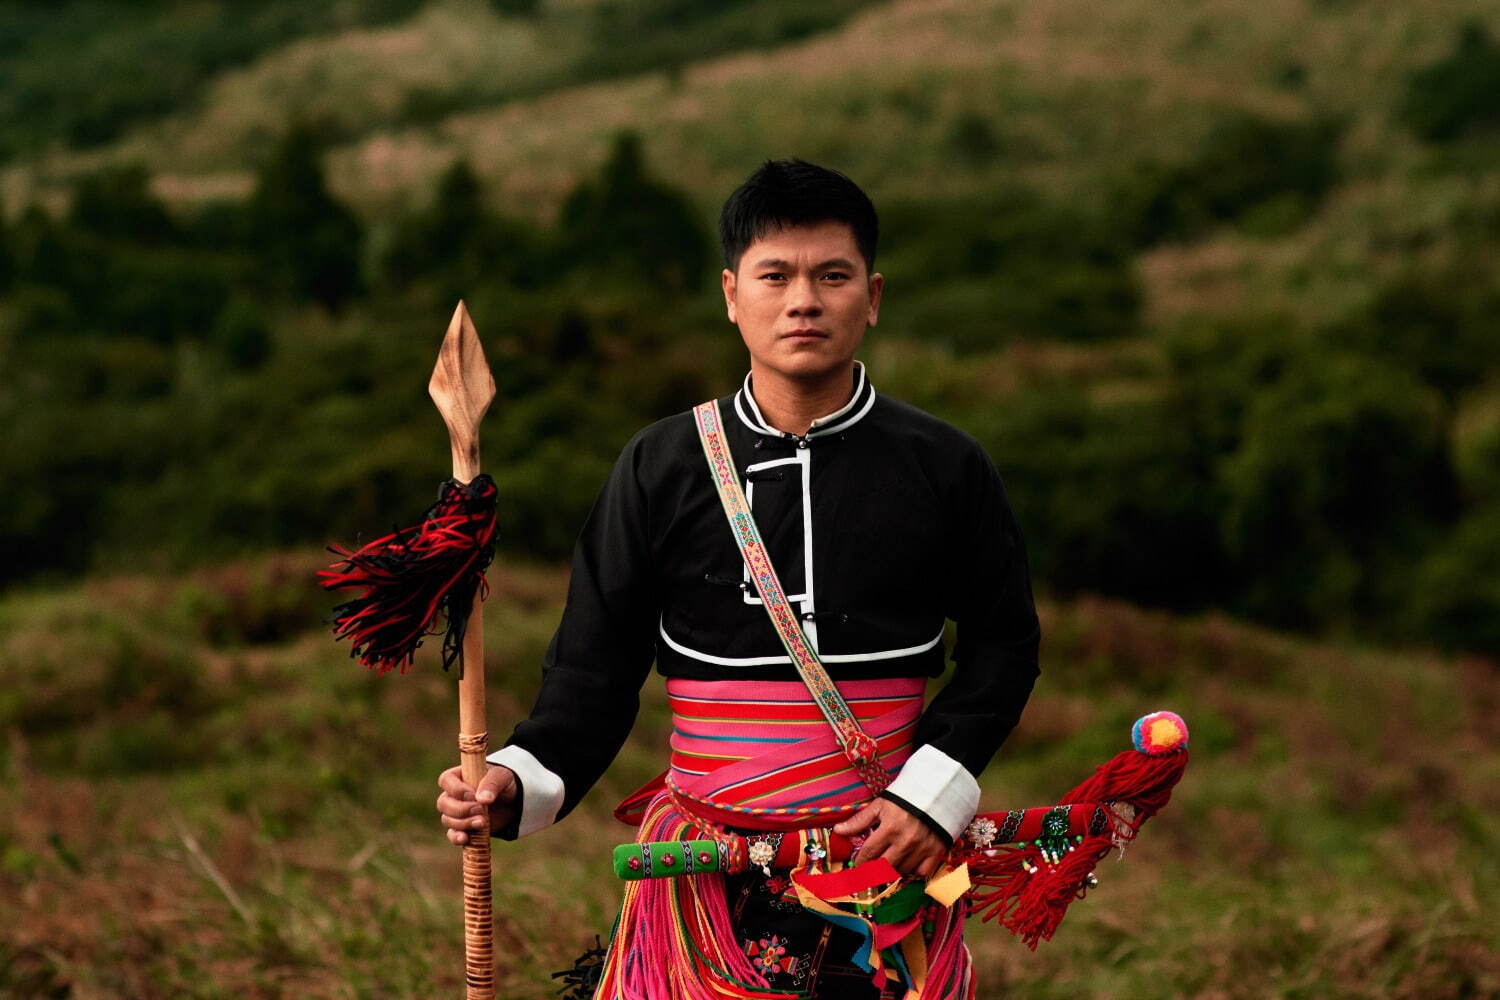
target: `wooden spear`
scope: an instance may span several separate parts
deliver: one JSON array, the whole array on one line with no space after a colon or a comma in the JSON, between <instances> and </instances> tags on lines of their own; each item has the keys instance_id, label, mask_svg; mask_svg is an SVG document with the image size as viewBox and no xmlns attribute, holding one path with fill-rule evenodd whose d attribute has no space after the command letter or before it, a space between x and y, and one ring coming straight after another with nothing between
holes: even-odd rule
<instances>
[{"instance_id":1,"label":"wooden spear","mask_svg":"<svg viewBox=\"0 0 1500 1000\"><path fill-rule=\"evenodd\" d=\"M478 427L495 395L495 385L475 329L464 303L460 300L450 321L428 388L449 432L454 480L466 485L481 473ZM491 865L489 829L470 831L463 853L467 1000L492 1000L496 995L493 943ZM459 747L463 779L476 789L486 773L487 735L481 589L476 591L463 638L459 686Z\"/></svg>"}]
</instances>

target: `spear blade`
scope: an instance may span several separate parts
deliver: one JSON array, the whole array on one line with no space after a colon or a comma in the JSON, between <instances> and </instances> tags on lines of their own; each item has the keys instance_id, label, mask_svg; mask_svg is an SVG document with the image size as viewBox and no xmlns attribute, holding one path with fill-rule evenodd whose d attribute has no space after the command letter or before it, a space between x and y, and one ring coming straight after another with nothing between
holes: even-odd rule
<instances>
[{"instance_id":1,"label":"spear blade","mask_svg":"<svg viewBox=\"0 0 1500 1000\"><path fill-rule=\"evenodd\" d=\"M478 427L495 395L495 385L480 341L464 302L460 300L452 316L429 383L429 393L449 430L454 478L463 483L471 482L480 470Z\"/></svg>"}]
</instances>

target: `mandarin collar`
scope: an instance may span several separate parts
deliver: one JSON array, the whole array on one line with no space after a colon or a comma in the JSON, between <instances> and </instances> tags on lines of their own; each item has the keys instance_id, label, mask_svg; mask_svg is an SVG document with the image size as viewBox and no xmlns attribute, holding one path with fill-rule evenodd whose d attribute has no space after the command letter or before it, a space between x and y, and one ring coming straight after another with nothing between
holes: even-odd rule
<instances>
[{"instance_id":1,"label":"mandarin collar","mask_svg":"<svg viewBox=\"0 0 1500 1000\"><path fill-rule=\"evenodd\" d=\"M875 401L875 393L862 362L855 360L854 365L854 390L850 400L837 410L814 420L803 439L811 439L844 431L859 421L869 412ZM741 422L751 430L759 434L779 439L796 440L799 436L774 428L765 421L755 401L752 391L752 377L748 372L734 398L734 409Z\"/></svg>"}]
</instances>

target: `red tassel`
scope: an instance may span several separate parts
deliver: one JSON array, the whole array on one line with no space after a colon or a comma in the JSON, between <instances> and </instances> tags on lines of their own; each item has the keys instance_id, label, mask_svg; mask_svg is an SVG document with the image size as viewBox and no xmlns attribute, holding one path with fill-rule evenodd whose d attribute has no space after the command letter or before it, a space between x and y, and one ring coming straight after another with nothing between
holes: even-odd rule
<instances>
[{"instance_id":1,"label":"red tassel","mask_svg":"<svg viewBox=\"0 0 1500 1000\"><path fill-rule=\"evenodd\" d=\"M405 673L425 635L438 634L429 628L440 612L446 619L443 660L445 671L456 659L462 676L462 642L476 591L487 598L488 585L483 575L494 554L497 492L493 479L482 473L466 486L451 479L443 484L438 501L426 511L420 525L379 538L352 552L336 545L328 548L343 559L317 574L324 589L364 588L359 597L336 607L330 621L337 639L352 639L351 655L382 674L395 667Z\"/></svg>"},{"instance_id":2,"label":"red tassel","mask_svg":"<svg viewBox=\"0 0 1500 1000\"><path fill-rule=\"evenodd\" d=\"M1181 778L1188 761L1188 750L1184 747L1166 754L1151 755L1135 750L1124 751L1096 769L1095 774L1067 794L1060 802L1128 802L1142 815L1136 827L1148 816L1158 812L1168 804L1172 790Z\"/></svg>"},{"instance_id":3,"label":"red tassel","mask_svg":"<svg viewBox=\"0 0 1500 1000\"><path fill-rule=\"evenodd\" d=\"M1093 775L1058 801L1062 804L1100 802L1100 820L1079 843L1044 837L1025 845L964 852L973 886L968 896L981 920L997 919L1034 951L1040 941L1051 939L1074 899L1083 899L1093 882L1090 876L1098 862L1114 847L1133 841L1143 823L1167 804L1173 789L1182 776L1188 760L1186 745L1167 753L1151 755L1137 750L1125 751L1097 769Z\"/></svg>"},{"instance_id":4,"label":"red tassel","mask_svg":"<svg viewBox=\"0 0 1500 1000\"><path fill-rule=\"evenodd\" d=\"M1015 908L1001 923L1022 940L1031 950L1035 950L1040 940L1051 940L1072 901L1084 898L1090 885L1088 877L1098 863L1114 845L1107 836L1090 836L1063 857L1058 864L1042 867L1031 875L1017 895Z\"/></svg>"}]
</instances>

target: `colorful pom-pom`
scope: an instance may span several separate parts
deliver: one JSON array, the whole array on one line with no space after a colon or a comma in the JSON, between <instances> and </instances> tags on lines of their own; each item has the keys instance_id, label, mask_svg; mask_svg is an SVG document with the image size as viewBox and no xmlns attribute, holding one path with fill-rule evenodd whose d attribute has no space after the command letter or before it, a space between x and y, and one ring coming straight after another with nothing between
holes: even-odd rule
<instances>
[{"instance_id":1,"label":"colorful pom-pom","mask_svg":"<svg viewBox=\"0 0 1500 1000\"><path fill-rule=\"evenodd\" d=\"M1132 729L1132 743L1137 750L1149 756L1157 756L1166 754L1188 745L1189 733L1186 723L1179 715L1170 711L1159 711L1148 714L1137 720Z\"/></svg>"}]
</instances>

